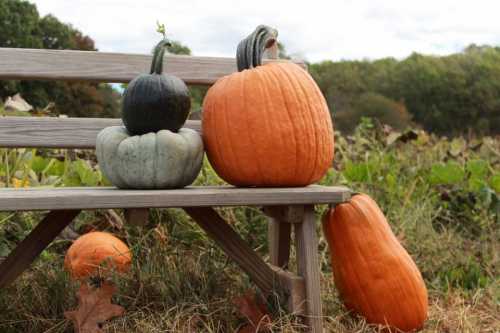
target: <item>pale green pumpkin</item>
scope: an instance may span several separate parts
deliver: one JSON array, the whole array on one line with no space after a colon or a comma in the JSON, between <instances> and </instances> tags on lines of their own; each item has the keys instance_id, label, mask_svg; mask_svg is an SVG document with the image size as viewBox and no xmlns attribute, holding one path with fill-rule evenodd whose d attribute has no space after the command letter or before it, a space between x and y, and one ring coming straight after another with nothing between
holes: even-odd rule
<instances>
[{"instance_id":1,"label":"pale green pumpkin","mask_svg":"<svg viewBox=\"0 0 500 333\"><path fill-rule=\"evenodd\" d=\"M98 134L96 142L96 153L100 168L105 176L110 180L112 184L120 188L155 189L180 188L191 184L197 176L202 166L204 152L202 139L196 131L186 128L182 128L177 132L172 132L168 130L161 130L155 133L131 136L124 127L118 126L106 127Z\"/></svg>"}]
</instances>

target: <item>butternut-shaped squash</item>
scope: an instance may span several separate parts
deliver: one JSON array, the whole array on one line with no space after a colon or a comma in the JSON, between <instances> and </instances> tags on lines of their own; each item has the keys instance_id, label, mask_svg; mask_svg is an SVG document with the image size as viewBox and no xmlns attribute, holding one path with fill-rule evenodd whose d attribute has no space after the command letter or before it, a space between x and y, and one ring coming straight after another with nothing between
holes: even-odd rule
<instances>
[{"instance_id":1,"label":"butternut-shaped squash","mask_svg":"<svg viewBox=\"0 0 500 333\"><path fill-rule=\"evenodd\" d=\"M365 317L369 323L386 325L407 332L422 328L427 317L428 305L428 299L427 290L420 272L413 260L394 235L384 215L375 201L365 194L359 194L352 197L350 202L337 205L326 213L323 218L323 230L329 245L332 266L335 284L347 308Z\"/></svg>"}]
</instances>

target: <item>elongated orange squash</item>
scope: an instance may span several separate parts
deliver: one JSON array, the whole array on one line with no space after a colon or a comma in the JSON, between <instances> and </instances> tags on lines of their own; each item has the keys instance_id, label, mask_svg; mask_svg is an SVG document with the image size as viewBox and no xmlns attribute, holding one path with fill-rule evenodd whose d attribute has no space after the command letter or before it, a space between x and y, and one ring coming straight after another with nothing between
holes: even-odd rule
<instances>
[{"instance_id":1,"label":"elongated orange squash","mask_svg":"<svg viewBox=\"0 0 500 333\"><path fill-rule=\"evenodd\" d=\"M381 324L407 332L422 328L427 317L428 305L428 299L427 290L420 272L412 259L394 235L384 215L374 200L364 194L359 194L352 197L351 201L337 206L329 210L323 217L323 228L325 236L328 241L335 284L347 308L365 317L368 323Z\"/></svg>"}]
</instances>

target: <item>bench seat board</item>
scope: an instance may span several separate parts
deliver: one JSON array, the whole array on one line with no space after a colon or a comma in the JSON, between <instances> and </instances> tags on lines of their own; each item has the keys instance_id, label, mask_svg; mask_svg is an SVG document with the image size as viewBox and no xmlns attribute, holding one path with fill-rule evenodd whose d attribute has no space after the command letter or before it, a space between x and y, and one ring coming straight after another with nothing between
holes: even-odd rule
<instances>
[{"instance_id":1,"label":"bench seat board","mask_svg":"<svg viewBox=\"0 0 500 333\"><path fill-rule=\"evenodd\" d=\"M306 204L334 204L347 201L350 197L350 190L345 187L311 185L306 187L288 188L238 188L230 186L192 186L181 189L169 190L125 190L112 187L84 187L62 188L6 188L0 190L0 211L23 210L91 209L112 208L153 208L186 207L233 206L301 205Z\"/></svg>"}]
</instances>

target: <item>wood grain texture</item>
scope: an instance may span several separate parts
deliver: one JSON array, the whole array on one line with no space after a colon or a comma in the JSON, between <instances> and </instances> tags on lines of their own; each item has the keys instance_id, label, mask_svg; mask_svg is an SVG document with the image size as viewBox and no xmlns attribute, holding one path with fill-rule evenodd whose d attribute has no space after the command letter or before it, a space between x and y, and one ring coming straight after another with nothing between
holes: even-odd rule
<instances>
[{"instance_id":1,"label":"wood grain texture","mask_svg":"<svg viewBox=\"0 0 500 333\"><path fill-rule=\"evenodd\" d=\"M265 295L271 294L274 290L279 289L279 282L273 270L269 267L219 215L214 209L209 207L201 208L188 207L184 209L193 219L217 244L226 254L230 258L236 262L249 276Z\"/></svg>"},{"instance_id":2,"label":"wood grain texture","mask_svg":"<svg viewBox=\"0 0 500 333\"><path fill-rule=\"evenodd\" d=\"M278 267L286 269L288 266L290 251L291 224L287 223L283 223L273 218L269 218L268 227L268 235L270 262Z\"/></svg>"},{"instance_id":3,"label":"wood grain texture","mask_svg":"<svg viewBox=\"0 0 500 333\"><path fill-rule=\"evenodd\" d=\"M318 253L318 241L316 233L316 219L313 206L306 206L304 212L304 218L302 223L294 224L296 241L296 246L298 274L305 279L306 299L306 321L310 332L318 333L323 332L322 325L322 309L320 291L320 271Z\"/></svg>"},{"instance_id":4,"label":"wood grain texture","mask_svg":"<svg viewBox=\"0 0 500 333\"><path fill-rule=\"evenodd\" d=\"M148 223L149 215L149 209L147 208L129 208L131 209L126 209L124 210L124 214L126 222L130 225L143 227L144 226Z\"/></svg>"},{"instance_id":5,"label":"wood grain texture","mask_svg":"<svg viewBox=\"0 0 500 333\"><path fill-rule=\"evenodd\" d=\"M280 282L281 287L286 291L288 297L287 302L288 311L293 314L298 315L303 315L306 311L305 307L306 301L305 285L304 278L290 272L282 269L273 265L270 265L271 269L276 273Z\"/></svg>"},{"instance_id":6,"label":"wood grain texture","mask_svg":"<svg viewBox=\"0 0 500 333\"><path fill-rule=\"evenodd\" d=\"M282 222L287 223L302 223L304 212L304 205L289 205L287 206L267 206L263 208L263 212L270 217Z\"/></svg>"},{"instance_id":7,"label":"wood grain texture","mask_svg":"<svg viewBox=\"0 0 500 333\"><path fill-rule=\"evenodd\" d=\"M100 82L128 82L138 75L149 72L151 61L151 55L98 52L88 51L0 48L0 79L41 80L87 81ZM164 72L177 76L188 84L202 84L207 85L212 84L219 78L237 71L235 58L205 57L200 57L176 55L169 55L165 57ZM298 65L305 67L304 62L296 61ZM267 60L263 62L270 62L274 60Z\"/></svg>"},{"instance_id":8,"label":"wood grain texture","mask_svg":"<svg viewBox=\"0 0 500 333\"><path fill-rule=\"evenodd\" d=\"M94 149L97 134L104 128L110 126L122 126L122 119L100 118L66 118L44 117L0 117L0 147L15 148L27 147L48 148L61 148ZM201 122L196 120L188 120L184 126L201 132Z\"/></svg>"},{"instance_id":9,"label":"wood grain texture","mask_svg":"<svg viewBox=\"0 0 500 333\"><path fill-rule=\"evenodd\" d=\"M60 211L50 211L45 217L33 230L10 254L0 265L0 289L13 282L23 271L25 271L38 256L61 232L75 217L79 214L80 210L64 210Z\"/></svg>"},{"instance_id":10,"label":"wood grain texture","mask_svg":"<svg viewBox=\"0 0 500 333\"><path fill-rule=\"evenodd\" d=\"M338 203L347 201L350 197L350 190L345 187L331 187L316 185L306 187L290 188L238 188L230 186L192 186L181 189L169 190L124 190L111 187L84 187L62 188L8 188L0 189L0 211L19 210L86 209L115 208L157 208L203 206L252 206L275 205L304 204Z\"/></svg>"}]
</instances>

